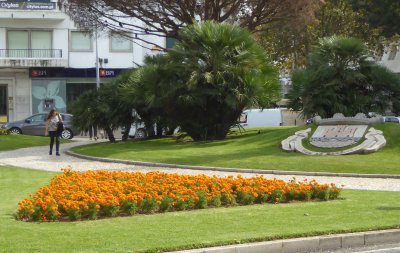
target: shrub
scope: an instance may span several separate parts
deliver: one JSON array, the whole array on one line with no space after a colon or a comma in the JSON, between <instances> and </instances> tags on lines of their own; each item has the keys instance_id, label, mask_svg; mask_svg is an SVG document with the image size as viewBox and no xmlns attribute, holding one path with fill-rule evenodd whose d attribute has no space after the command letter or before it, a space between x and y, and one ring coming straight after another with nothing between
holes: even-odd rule
<instances>
[{"instance_id":1,"label":"shrub","mask_svg":"<svg viewBox=\"0 0 400 253\"><path fill-rule=\"evenodd\" d=\"M158 205L156 199L152 198L146 198L148 199L144 199L141 205L141 207L140 209L143 213L148 214L154 213L158 209Z\"/></svg>"},{"instance_id":2,"label":"shrub","mask_svg":"<svg viewBox=\"0 0 400 253\"><path fill-rule=\"evenodd\" d=\"M173 199L167 196L163 196L163 197L160 204L160 211L163 212L167 212L171 210L172 209L172 205Z\"/></svg>"},{"instance_id":3,"label":"shrub","mask_svg":"<svg viewBox=\"0 0 400 253\"><path fill-rule=\"evenodd\" d=\"M104 213L105 216L109 217L113 217L118 215L120 208L119 206L115 204L110 204L112 205L101 205L101 209Z\"/></svg>"},{"instance_id":4,"label":"shrub","mask_svg":"<svg viewBox=\"0 0 400 253\"><path fill-rule=\"evenodd\" d=\"M217 195L217 196L212 197L211 201L210 201L212 206L216 207L220 207L222 203L221 200L221 195Z\"/></svg>"},{"instance_id":5,"label":"shrub","mask_svg":"<svg viewBox=\"0 0 400 253\"><path fill-rule=\"evenodd\" d=\"M0 127L0 135L9 135L10 133L11 132L7 129L1 129Z\"/></svg>"},{"instance_id":6,"label":"shrub","mask_svg":"<svg viewBox=\"0 0 400 253\"><path fill-rule=\"evenodd\" d=\"M132 215L136 214L137 210L138 210L138 206L136 202L133 202L129 200L124 200L122 201L122 205L121 207L122 211L126 213L127 214Z\"/></svg>"},{"instance_id":7,"label":"shrub","mask_svg":"<svg viewBox=\"0 0 400 253\"><path fill-rule=\"evenodd\" d=\"M206 196L204 192L197 192L197 200L195 206L195 208L199 209L203 209L207 207L208 203Z\"/></svg>"},{"instance_id":8,"label":"shrub","mask_svg":"<svg viewBox=\"0 0 400 253\"><path fill-rule=\"evenodd\" d=\"M93 203L89 203L88 207L89 208L85 209L84 213L88 218L90 220L96 220L98 216L98 212L100 208L101 207L97 204Z\"/></svg>"},{"instance_id":9,"label":"shrub","mask_svg":"<svg viewBox=\"0 0 400 253\"><path fill-rule=\"evenodd\" d=\"M242 192L238 192L237 197L237 203L244 205L248 205L253 204L254 200L255 200L254 196L249 193Z\"/></svg>"}]
</instances>

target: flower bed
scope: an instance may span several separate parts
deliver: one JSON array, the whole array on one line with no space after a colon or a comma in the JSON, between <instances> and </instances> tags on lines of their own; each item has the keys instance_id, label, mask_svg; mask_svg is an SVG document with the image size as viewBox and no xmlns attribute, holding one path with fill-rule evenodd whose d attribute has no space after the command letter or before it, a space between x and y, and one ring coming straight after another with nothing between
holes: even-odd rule
<instances>
[{"instance_id":1,"label":"flower bed","mask_svg":"<svg viewBox=\"0 0 400 253\"><path fill-rule=\"evenodd\" d=\"M36 193L21 201L16 215L17 219L28 221L69 220L94 219L105 217L152 213L206 208L211 207L242 205L248 205L256 203L271 203L288 202L293 200L308 201L312 199L322 200L337 199L341 191L333 184L319 184L315 181L298 182L294 179L287 183L278 179L268 180L261 176L246 178L240 176L219 178L202 175L194 176L153 172L146 173L113 171L89 171L81 173L75 172L64 168L64 173L53 178L50 184L39 189Z\"/></svg>"}]
</instances>

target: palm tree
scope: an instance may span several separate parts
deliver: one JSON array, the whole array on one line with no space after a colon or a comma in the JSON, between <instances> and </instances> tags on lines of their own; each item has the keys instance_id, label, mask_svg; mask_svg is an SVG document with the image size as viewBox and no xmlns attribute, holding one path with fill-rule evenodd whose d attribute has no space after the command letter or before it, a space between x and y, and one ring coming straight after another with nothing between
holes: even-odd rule
<instances>
[{"instance_id":1,"label":"palm tree","mask_svg":"<svg viewBox=\"0 0 400 253\"><path fill-rule=\"evenodd\" d=\"M160 85L163 92L164 108L168 116L195 140L224 139L229 129L237 120L244 108L249 107L265 107L279 100L280 96L277 71L270 63L264 52L252 39L249 32L236 26L211 22L205 22L193 25L183 29L180 35L181 39L171 51L165 56L168 63L157 70L164 72L163 77L167 76Z\"/></svg>"},{"instance_id":2,"label":"palm tree","mask_svg":"<svg viewBox=\"0 0 400 253\"><path fill-rule=\"evenodd\" d=\"M366 113L373 112L383 113L392 106L394 110L398 110L397 106L400 98L400 79L393 73L372 61L365 46L360 40L352 38L338 37L334 36L329 38L322 39L311 55L307 67L294 73L292 77L293 87L289 95L291 107L296 110L302 110L305 116L317 114L323 117L330 117L337 113L342 113L347 116L353 116L360 112Z\"/></svg>"},{"instance_id":3,"label":"palm tree","mask_svg":"<svg viewBox=\"0 0 400 253\"><path fill-rule=\"evenodd\" d=\"M166 132L171 129L175 129L176 127L168 117L165 110L166 99L173 91L175 86L170 87L164 83L175 76L174 72L168 70L168 61L161 55L151 57L151 56L145 58L145 65L132 72L130 76L129 81L122 83L120 88L121 100L123 103L128 105L136 110L138 117L134 120L140 120L145 124L149 137L160 136L164 130ZM157 133L154 132L154 125L156 125Z\"/></svg>"},{"instance_id":4,"label":"palm tree","mask_svg":"<svg viewBox=\"0 0 400 253\"><path fill-rule=\"evenodd\" d=\"M115 142L113 131L119 127L129 127L133 121L132 112L132 107L120 99L121 96L119 87L124 83L129 81L131 74L130 72L120 73L118 77L104 84L102 84L98 90L89 91L84 93L72 104L72 108L71 110L74 115L74 125L83 130L86 129L92 125L96 126L105 130L110 141Z\"/></svg>"}]
</instances>

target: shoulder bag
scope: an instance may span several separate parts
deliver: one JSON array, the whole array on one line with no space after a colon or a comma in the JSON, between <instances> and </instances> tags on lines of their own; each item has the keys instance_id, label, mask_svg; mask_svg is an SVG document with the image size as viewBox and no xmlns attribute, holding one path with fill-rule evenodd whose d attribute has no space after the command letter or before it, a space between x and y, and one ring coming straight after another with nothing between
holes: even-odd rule
<instances>
[{"instance_id":1,"label":"shoulder bag","mask_svg":"<svg viewBox=\"0 0 400 253\"><path fill-rule=\"evenodd\" d=\"M57 123L57 129L56 131L58 135L61 135L64 130L64 125L61 118L59 114L57 115L59 119L59 121Z\"/></svg>"}]
</instances>

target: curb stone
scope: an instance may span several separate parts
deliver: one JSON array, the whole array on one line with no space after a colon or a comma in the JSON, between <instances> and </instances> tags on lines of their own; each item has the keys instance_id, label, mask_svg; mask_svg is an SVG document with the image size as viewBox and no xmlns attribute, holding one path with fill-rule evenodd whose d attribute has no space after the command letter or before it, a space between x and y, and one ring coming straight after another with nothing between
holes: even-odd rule
<instances>
[{"instance_id":1,"label":"curb stone","mask_svg":"<svg viewBox=\"0 0 400 253\"><path fill-rule=\"evenodd\" d=\"M360 247L374 245L394 243L400 243L400 229L392 229L388 230L374 231L343 234L308 237L292 239L281 240L252 243L215 247L178 251L174 253L266 253L264 252L273 253L299 253L318 252L326 250L336 250L345 249L353 247Z\"/></svg>"},{"instance_id":2,"label":"curb stone","mask_svg":"<svg viewBox=\"0 0 400 253\"><path fill-rule=\"evenodd\" d=\"M133 165L153 167L166 168L170 168L174 169L178 168L187 169L209 171L233 172L238 173L248 173L265 174L286 175L309 176L348 177L365 178L396 179L400 179L400 175L390 174L367 174L345 173L312 172L292 171L264 170L254 169L227 168L217 167L198 166L188 165L180 165L160 163L148 162L135 161L97 157L79 154L69 150L65 152L72 156L89 160L105 162L114 163L121 163L129 165Z\"/></svg>"}]
</instances>

